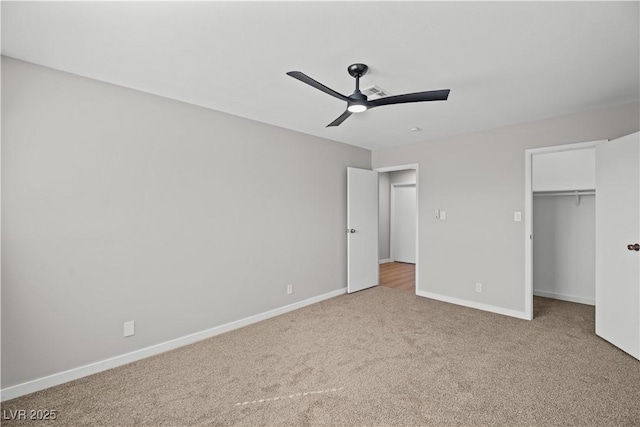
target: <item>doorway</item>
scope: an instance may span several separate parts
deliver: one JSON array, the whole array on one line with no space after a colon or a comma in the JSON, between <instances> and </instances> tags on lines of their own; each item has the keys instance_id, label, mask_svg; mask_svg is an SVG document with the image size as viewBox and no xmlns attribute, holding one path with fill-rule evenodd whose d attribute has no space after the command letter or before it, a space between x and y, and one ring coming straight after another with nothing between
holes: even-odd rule
<instances>
[{"instance_id":1,"label":"doorway","mask_svg":"<svg viewBox=\"0 0 640 427\"><path fill-rule=\"evenodd\" d=\"M533 319L533 307L534 295L574 302L593 304L595 277L593 266L595 262L595 195L595 147L601 140L526 150L525 160L525 315L529 320ZM534 239L536 249L534 258Z\"/></svg>"},{"instance_id":2,"label":"doorway","mask_svg":"<svg viewBox=\"0 0 640 427\"><path fill-rule=\"evenodd\" d=\"M416 187L414 178L413 183L392 183L390 190L390 258L396 262L415 264L416 260L415 247L416 249L416 224L417 220L416 207Z\"/></svg>"},{"instance_id":3,"label":"doorway","mask_svg":"<svg viewBox=\"0 0 640 427\"><path fill-rule=\"evenodd\" d=\"M380 286L387 287L416 294L418 279L418 200L418 164L375 169L379 172L379 268Z\"/></svg>"}]
</instances>

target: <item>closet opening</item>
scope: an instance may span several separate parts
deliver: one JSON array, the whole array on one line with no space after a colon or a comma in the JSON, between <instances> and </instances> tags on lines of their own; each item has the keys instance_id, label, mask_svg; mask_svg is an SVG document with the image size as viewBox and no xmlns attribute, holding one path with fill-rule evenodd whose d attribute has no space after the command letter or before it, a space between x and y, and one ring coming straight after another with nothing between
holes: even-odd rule
<instances>
[{"instance_id":1,"label":"closet opening","mask_svg":"<svg viewBox=\"0 0 640 427\"><path fill-rule=\"evenodd\" d=\"M545 191L533 193L533 292L534 296L595 306L595 190L585 191ZM538 298L534 298L534 317L542 315L551 302Z\"/></svg>"},{"instance_id":2,"label":"closet opening","mask_svg":"<svg viewBox=\"0 0 640 427\"><path fill-rule=\"evenodd\" d=\"M563 301L595 306L595 205L597 196L595 190L595 146L599 141L589 142L527 150L526 159L525 228L525 311L530 319L544 315L545 311L561 305Z\"/></svg>"}]
</instances>

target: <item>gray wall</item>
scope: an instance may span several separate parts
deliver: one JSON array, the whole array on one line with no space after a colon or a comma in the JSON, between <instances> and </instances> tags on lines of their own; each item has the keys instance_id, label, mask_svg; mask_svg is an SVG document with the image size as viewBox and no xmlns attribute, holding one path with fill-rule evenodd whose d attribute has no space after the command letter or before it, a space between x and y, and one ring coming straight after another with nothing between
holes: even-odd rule
<instances>
[{"instance_id":1,"label":"gray wall","mask_svg":"<svg viewBox=\"0 0 640 427\"><path fill-rule=\"evenodd\" d=\"M420 270L418 290L474 303L479 303L520 312L524 312L524 222L513 222L513 211L524 211L524 153L525 149L577 142L615 138L638 131L640 127L640 110L637 102L585 113L579 113L492 130L393 148L374 151L372 156L373 168L414 163L419 163L419 256ZM447 212L447 220L435 220L433 212L438 208ZM475 282L483 282L483 293L477 293L474 289Z\"/></svg>"},{"instance_id":2,"label":"gray wall","mask_svg":"<svg viewBox=\"0 0 640 427\"><path fill-rule=\"evenodd\" d=\"M399 170L401 171L385 172L379 174L379 260L385 260L390 258L390 188L392 184L403 183L416 183L416 170Z\"/></svg>"},{"instance_id":3,"label":"gray wall","mask_svg":"<svg viewBox=\"0 0 640 427\"><path fill-rule=\"evenodd\" d=\"M371 155L369 151L6 58L2 59L2 388L160 343L346 287L346 166L370 168ZM123 338L123 321L136 320L136 336ZM286 284L294 284L294 295L286 295Z\"/></svg>"},{"instance_id":4,"label":"gray wall","mask_svg":"<svg viewBox=\"0 0 640 427\"><path fill-rule=\"evenodd\" d=\"M596 196L581 196L579 206L576 202L576 196L538 195L533 198L533 293L543 296L591 304L595 304L595 208Z\"/></svg>"}]
</instances>

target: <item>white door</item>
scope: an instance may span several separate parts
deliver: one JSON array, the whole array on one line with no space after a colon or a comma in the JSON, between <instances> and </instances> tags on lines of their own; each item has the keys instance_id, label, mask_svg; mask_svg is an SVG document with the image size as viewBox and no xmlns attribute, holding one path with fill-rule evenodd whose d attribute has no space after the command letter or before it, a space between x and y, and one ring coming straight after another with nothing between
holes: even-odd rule
<instances>
[{"instance_id":1,"label":"white door","mask_svg":"<svg viewBox=\"0 0 640 427\"><path fill-rule=\"evenodd\" d=\"M391 258L395 261L415 264L416 252L416 187L414 183L413 185L393 185L391 191L391 230L390 234L391 244Z\"/></svg>"},{"instance_id":2,"label":"white door","mask_svg":"<svg viewBox=\"0 0 640 427\"><path fill-rule=\"evenodd\" d=\"M596 146L596 334L636 358L640 359L640 252L635 250L634 245L640 243L640 133L613 140Z\"/></svg>"},{"instance_id":3,"label":"white door","mask_svg":"<svg viewBox=\"0 0 640 427\"><path fill-rule=\"evenodd\" d=\"M347 239L348 269L347 288L350 293L378 285L379 276L378 245L378 172L348 167L347 172Z\"/></svg>"}]
</instances>

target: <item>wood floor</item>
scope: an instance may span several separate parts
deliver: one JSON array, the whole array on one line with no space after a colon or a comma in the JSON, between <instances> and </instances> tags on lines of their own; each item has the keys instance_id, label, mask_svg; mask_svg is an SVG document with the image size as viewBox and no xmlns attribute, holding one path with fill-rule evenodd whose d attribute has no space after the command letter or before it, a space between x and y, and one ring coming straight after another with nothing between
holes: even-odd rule
<instances>
[{"instance_id":1,"label":"wood floor","mask_svg":"<svg viewBox=\"0 0 640 427\"><path fill-rule=\"evenodd\" d=\"M391 263L380 264L380 286L392 288L399 290L410 292L415 294L415 264L395 262Z\"/></svg>"}]
</instances>

